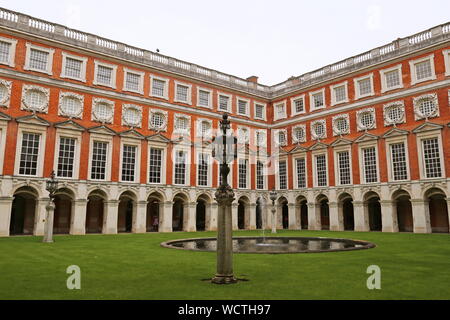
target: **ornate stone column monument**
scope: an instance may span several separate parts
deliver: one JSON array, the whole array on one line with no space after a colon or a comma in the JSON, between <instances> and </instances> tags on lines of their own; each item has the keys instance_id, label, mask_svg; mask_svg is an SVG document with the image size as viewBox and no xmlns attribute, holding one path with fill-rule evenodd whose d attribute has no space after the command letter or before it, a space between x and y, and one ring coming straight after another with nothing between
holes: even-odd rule
<instances>
[{"instance_id":1,"label":"ornate stone column monument","mask_svg":"<svg viewBox=\"0 0 450 320\"><path fill-rule=\"evenodd\" d=\"M230 129L230 122L225 112L223 119L220 123L220 130L223 132L214 139L214 144L213 156L221 163L220 167L221 183L215 194L215 198L218 203L217 238L217 272L214 278L210 282L217 284L229 284L236 283L238 279L234 278L232 257L233 253L232 236L232 203L235 198L234 192L228 183L227 178L230 171L229 164L237 157L237 139L231 135L227 135L227 130Z\"/></svg>"},{"instance_id":2,"label":"ornate stone column monument","mask_svg":"<svg viewBox=\"0 0 450 320\"><path fill-rule=\"evenodd\" d=\"M53 243L53 226L54 212L55 206L54 201L55 193L58 188L58 182L55 178L55 174L53 170L51 174L51 179L46 181L46 189L49 193L49 202L46 207L46 216L44 228L44 235L43 242L49 243Z\"/></svg>"},{"instance_id":3,"label":"ornate stone column monument","mask_svg":"<svg viewBox=\"0 0 450 320\"><path fill-rule=\"evenodd\" d=\"M277 233L276 229L277 225L277 220L276 213L275 202L277 198L277 193L275 190L271 190L269 194L270 198L270 199L272 202L272 207L271 211L272 213L272 233Z\"/></svg>"}]
</instances>

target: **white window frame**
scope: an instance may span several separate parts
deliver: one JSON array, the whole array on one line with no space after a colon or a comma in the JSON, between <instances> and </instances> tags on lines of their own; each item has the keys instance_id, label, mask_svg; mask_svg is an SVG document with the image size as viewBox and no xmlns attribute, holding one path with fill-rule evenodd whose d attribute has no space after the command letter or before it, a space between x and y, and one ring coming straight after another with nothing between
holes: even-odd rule
<instances>
[{"instance_id":1,"label":"white window frame","mask_svg":"<svg viewBox=\"0 0 450 320\"><path fill-rule=\"evenodd\" d=\"M274 135L273 138L273 140L277 146L287 146L288 144L288 140L287 129L276 129L272 131ZM279 139L280 133L283 133L284 135L285 140L282 144Z\"/></svg>"},{"instance_id":2,"label":"white window frame","mask_svg":"<svg viewBox=\"0 0 450 320\"><path fill-rule=\"evenodd\" d=\"M289 185L289 162L287 157L283 156L284 157L280 157L276 162L277 167L276 176L275 187L276 185L276 190L290 190ZM280 162L282 162L285 161L286 163L286 188L284 189L280 189L280 166L279 168Z\"/></svg>"},{"instance_id":3,"label":"white window frame","mask_svg":"<svg viewBox=\"0 0 450 320\"><path fill-rule=\"evenodd\" d=\"M80 155L81 151L81 147L82 133L77 131L58 128L57 127L56 132L55 145L56 143L55 150L53 168L57 177L61 179L75 180L79 180L79 168L81 156ZM73 169L73 173L72 177L58 177L58 163L60 147L60 138L68 138L75 139L75 148Z\"/></svg>"},{"instance_id":4,"label":"white window frame","mask_svg":"<svg viewBox=\"0 0 450 320\"><path fill-rule=\"evenodd\" d=\"M321 109L325 109L326 107L326 103L325 88L322 88L322 89L311 92L309 92L310 107L310 111L320 110ZM323 105L320 107L315 107L314 99L314 95L320 94L318 93L321 93L323 97Z\"/></svg>"},{"instance_id":5,"label":"white window frame","mask_svg":"<svg viewBox=\"0 0 450 320\"><path fill-rule=\"evenodd\" d=\"M410 176L410 171L409 152L407 136L403 135L403 136L394 137L385 139L385 145L387 158L388 176L388 181L395 182L399 182L406 181L410 180L411 174ZM394 144L400 144L398 143L403 143L405 148L406 169L407 175L407 179L401 180L394 180L394 175L392 161L391 147L390 146Z\"/></svg>"},{"instance_id":6,"label":"white window frame","mask_svg":"<svg viewBox=\"0 0 450 320\"><path fill-rule=\"evenodd\" d=\"M125 183L139 183L140 181L140 175L141 153L141 144L140 140L133 139L127 138L122 137L120 143L120 152L119 173L119 181ZM135 165L135 169L134 180L132 181L123 181L122 178L123 153L123 149L124 145L128 145L137 147L136 152Z\"/></svg>"},{"instance_id":7,"label":"white window frame","mask_svg":"<svg viewBox=\"0 0 450 320\"><path fill-rule=\"evenodd\" d=\"M259 147L263 147L267 142L267 130L263 129L258 129L254 131L254 145L255 145ZM260 146L260 144L257 140L257 133L264 135L264 140Z\"/></svg>"},{"instance_id":8,"label":"white window frame","mask_svg":"<svg viewBox=\"0 0 450 320\"><path fill-rule=\"evenodd\" d=\"M177 113L175 115L174 113L173 132L175 134L189 136L191 131L191 116L185 114L181 114ZM187 119L187 125L186 129L184 129L176 128L176 122L178 118L183 118Z\"/></svg>"},{"instance_id":9,"label":"white window frame","mask_svg":"<svg viewBox=\"0 0 450 320\"><path fill-rule=\"evenodd\" d=\"M8 124L7 121L1 121L0 119L0 150L6 150L5 148L6 144L6 140ZM3 168L5 153L7 152L2 152L0 155L0 174L3 174Z\"/></svg>"},{"instance_id":10,"label":"white window frame","mask_svg":"<svg viewBox=\"0 0 450 320\"><path fill-rule=\"evenodd\" d=\"M169 79L161 77L151 74L150 77L150 85L149 96L163 99L168 100ZM163 81L165 82L164 89L163 88L164 93L163 96L155 95L154 96L152 91L153 87L153 81L154 79L158 80Z\"/></svg>"},{"instance_id":11,"label":"white window frame","mask_svg":"<svg viewBox=\"0 0 450 320\"><path fill-rule=\"evenodd\" d=\"M378 147L378 141L369 141L367 142L361 142L358 147L359 159L359 169L361 174L360 175L361 184L379 184L380 182L380 163ZM366 182L365 165L364 160L363 149L371 148L372 147L376 148L375 149L376 162L377 172L377 181L375 182Z\"/></svg>"},{"instance_id":12,"label":"white window frame","mask_svg":"<svg viewBox=\"0 0 450 320\"><path fill-rule=\"evenodd\" d=\"M203 149L199 149L196 153L196 186L200 188L207 188L211 187L212 183L212 175L213 159L211 151ZM199 170L200 158L200 154L207 154L208 156L208 167L207 180L207 184L206 186L202 185L199 185Z\"/></svg>"},{"instance_id":13,"label":"white window frame","mask_svg":"<svg viewBox=\"0 0 450 320\"><path fill-rule=\"evenodd\" d=\"M381 80L381 93L385 93L386 92L404 87L403 82L402 65L401 63L387 69L383 69L379 71ZM399 77L399 85L394 86L392 87L387 87L386 74L397 70Z\"/></svg>"},{"instance_id":14,"label":"white window frame","mask_svg":"<svg viewBox=\"0 0 450 320\"><path fill-rule=\"evenodd\" d=\"M287 105L286 100L282 100L284 101L281 101L274 103L274 121L287 118ZM281 106L283 106L284 109L284 113L280 116L278 110L278 108Z\"/></svg>"},{"instance_id":15,"label":"white window frame","mask_svg":"<svg viewBox=\"0 0 450 320\"><path fill-rule=\"evenodd\" d=\"M96 60L94 60L94 67L95 65L94 72L94 79L93 84L96 85L105 87L109 87L115 89L116 89L116 81L117 69L117 65L114 65ZM98 67L101 66L113 69L112 70L111 79L111 81L109 85L107 84L99 83L97 77L98 79Z\"/></svg>"},{"instance_id":16,"label":"white window frame","mask_svg":"<svg viewBox=\"0 0 450 320\"><path fill-rule=\"evenodd\" d=\"M10 67L15 67L15 54L17 42L17 40L15 39L3 37L0 36L0 41L5 42L10 44L9 57L8 55L9 60L6 62L0 62L0 64L6 65Z\"/></svg>"},{"instance_id":17,"label":"white window frame","mask_svg":"<svg viewBox=\"0 0 450 320\"><path fill-rule=\"evenodd\" d=\"M334 157L334 167L335 183L336 185L349 186L353 185L353 177L352 154L352 150L351 146L347 145L344 146L334 147L333 153ZM349 153L349 159L350 179L350 183L348 184L342 184L340 180L339 159L338 153L347 152Z\"/></svg>"},{"instance_id":18,"label":"white window frame","mask_svg":"<svg viewBox=\"0 0 450 320\"><path fill-rule=\"evenodd\" d=\"M338 105L338 104L347 103L349 102L348 89L348 81L346 81L330 86L331 94L331 106ZM335 89L340 87L344 86L345 90L345 99L341 101L337 101L336 98Z\"/></svg>"},{"instance_id":19,"label":"white window frame","mask_svg":"<svg viewBox=\"0 0 450 320\"><path fill-rule=\"evenodd\" d=\"M307 154L304 152L297 154L292 158L293 161L292 166L293 178L293 182L294 184L293 189L299 190L308 188L308 167ZM304 159L305 163L305 187L303 188L298 188L298 181L297 164L297 160L300 159Z\"/></svg>"},{"instance_id":20,"label":"white window frame","mask_svg":"<svg viewBox=\"0 0 450 320\"><path fill-rule=\"evenodd\" d=\"M167 145L163 144L160 144L150 141L148 143L147 164L146 171L147 182L145 183L152 185L165 185L166 183L166 172L167 166L166 168L167 158ZM162 151L161 154L161 179L160 183L150 182L149 181L150 177L149 172L150 174L150 150L152 149L158 149Z\"/></svg>"},{"instance_id":21,"label":"white window frame","mask_svg":"<svg viewBox=\"0 0 450 320\"><path fill-rule=\"evenodd\" d=\"M207 108L212 109L213 94L213 90L202 87L197 86L197 107ZM209 94L209 98L208 103L210 103L206 106L207 105L201 105L199 104L200 100L200 91L208 92Z\"/></svg>"},{"instance_id":22,"label":"white window frame","mask_svg":"<svg viewBox=\"0 0 450 320\"><path fill-rule=\"evenodd\" d=\"M355 96L355 100L371 96L375 95L374 94L374 86L373 73L372 73L356 78L354 78L354 84ZM369 78L370 80L371 92L370 92L366 94L360 95L360 89L359 84L358 82Z\"/></svg>"},{"instance_id":23,"label":"white window frame","mask_svg":"<svg viewBox=\"0 0 450 320\"><path fill-rule=\"evenodd\" d=\"M222 111L226 111L230 113L231 111L232 99L232 95L221 92L218 92L217 95L217 109L219 112ZM220 109L220 96L224 96L229 98L228 99L227 110Z\"/></svg>"},{"instance_id":24,"label":"white window frame","mask_svg":"<svg viewBox=\"0 0 450 320\"><path fill-rule=\"evenodd\" d=\"M250 109L250 100L248 99L237 97L236 98L236 114L239 115L249 117ZM247 107L246 108L246 113L244 114L239 112L239 101L243 101L246 102Z\"/></svg>"},{"instance_id":25,"label":"white window frame","mask_svg":"<svg viewBox=\"0 0 450 320\"><path fill-rule=\"evenodd\" d=\"M25 62L24 69L27 70L43 73L45 73L49 75L52 75L53 58L54 52L56 50L53 49L40 46L27 42L26 45L26 58ZM48 54L47 59L47 66L46 70L35 69L35 68L30 67L30 61L31 49L32 49L49 53Z\"/></svg>"},{"instance_id":26,"label":"white window frame","mask_svg":"<svg viewBox=\"0 0 450 320\"><path fill-rule=\"evenodd\" d=\"M306 125L304 124L300 124L298 125L294 125L296 126L292 127L291 136L292 134L292 143L302 143L306 142ZM295 133L298 130L303 130L303 134L304 136L302 140L297 139L297 137Z\"/></svg>"},{"instance_id":27,"label":"white window frame","mask_svg":"<svg viewBox=\"0 0 450 320\"><path fill-rule=\"evenodd\" d=\"M46 139L47 127L45 126L34 125L28 124L24 124L20 123L19 126L17 135L18 139L17 143L14 170L14 175L20 176L37 177L43 177L43 172L44 163L46 148ZM38 163L36 173L36 175L27 175L19 174L20 160L22 147L23 137L24 133L40 134L40 138L38 156Z\"/></svg>"},{"instance_id":28,"label":"white window frame","mask_svg":"<svg viewBox=\"0 0 450 320\"><path fill-rule=\"evenodd\" d=\"M267 116L266 115L267 105L266 103L262 103L254 101L253 106L254 104L254 119L261 120L266 120ZM261 118L257 117L256 114L256 106L258 105L263 107L263 117Z\"/></svg>"},{"instance_id":29,"label":"white window frame","mask_svg":"<svg viewBox=\"0 0 450 320\"><path fill-rule=\"evenodd\" d=\"M191 184L190 180L191 156L191 147L178 146L173 148L172 155L173 159L172 160L173 166L172 181L173 185L180 186L190 186ZM185 183L183 184L179 184L175 183L175 179L176 153L180 151L182 151L186 153L186 164L185 179Z\"/></svg>"},{"instance_id":30,"label":"white window frame","mask_svg":"<svg viewBox=\"0 0 450 320\"><path fill-rule=\"evenodd\" d=\"M323 150L319 150L312 153L313 181L313 186L316 188L325 188L329 187L329 181L330 177L329 170L328 171L329 165L328 152ZM316 156L320 156L318 155L325 155L326 166L327 170L327 181L326 186L318 186L318 177L316 163Z\"/></svg>"},{"instance_id":31,"label":"white window frame","mask_svg":"<svg viewBox=\"0 0 450 320\"><path fill-rule=\"evenodd\" d=\"M250 186L251 178L250 180L251 172L251 166L249 157L244 155L239 155L236 162L237 170L237 189L246 190L251 189L251 184ZM239 187L239 176L240 178L239 169L239 164L240 160L247 160L246 177L246 188L243 188Z\"/></svg>"},{"instance_id":32,"label":"white window frame","mask_svg":"<svg viewBox=\"0 0 450 320\"><path fill-rule=\"evenodd\" d=\"M196 136L207 140L212 138L213 134L213 121L209 119L203 118L198 118L196 121ZM205 135L203 135L202 130L202 123L205 122L209 123L210 127L210 128L209 132Z\"/></svg>"},{"instance_id":33,"label":"white window frame","mask_svg":"<svg viewBox=\"0 0 450 320\"><path fill-rule=\"evenodd\" d=\"M192 103L192 85L190 84L178 81L174 81L175 87L174 98L174 102L177 102L191 105ZM187 99L186 101L180 100L177 98L177 94L178 86L183 86L188 88L187 93Z\"/></svg>"},{"instance_id":34,"label":"white window frame","mask_svg":"<svg viewBox=\"0 0 450 320\"><path fill-rule=\"evenodd\" d=\"M250 144L251 136L251 131L249 127L245 126L238 125L236 132L237 132L238 143L241 144ZM243 142L241 142L241 137L243 137L242 131L246 131L247 133L248 138Z\"/></svg>"},{"instance_id":35,"label":"white window frame","mask_svg":"<svg viewBox=\"0 0 450 320\"><path fill-rule=\"evenodd\" d=\"M430 55L423 57L419 59L411 60L409 62L411 78L411 85L415 85L415 84L431 80L435 80L436 78L435 68L434 59L434 54L430 54ZM427 61L428 60L430 61L431 71L431 76L423 79L418 80L417 77L415 65L419 63Z\"/></svg>"},{"instance_id":36,"label":"white window frame","mask_svg":"<svg viewBox=\"0 0 450 320\"><path fill-rule=\"evenodd\" d=\"M126 68L124 67L123 87L122 90L123 91L132 92L140 94L143 94L144 92L144 83L145 73L141 71L139 71L132 69ZM127 74L130 73L135 74L140 76L139 83L138 87L139 86L138 90L129 89L126 87L127 83Z\"/></svg>"},{"instance_id":37,"label":"white window frame","mask_svg":"<svg viewBox=\"0 0 450 320\"><path fill-rule=\"evenodd\" d=\"M303 95L296 96L290 99L291 105L291 115L293 116L301 114L305 114L306 112L306 107L305 94L301 94ZM301 99L303 100L303 111L299 112L296 111L295 102Z\"/></svg>"},{"instance_id":38,"label":"white window frame","mask_svg":"<svg viewBox=\"0 0 450 320\"><path fill-rule=\"evenodd\" d=\"M416 141L418 148L419 163L420 179L424 180L443 179L446 175L446 171L444 157L443 147L442 140L442 136L440 130L433 130L425 132L420 132L416 134ZM426 176L425 163L422 140L430 139L437 138L439 147L440 158L441 172L441 177L437 177L427 178Z\"/></svg>"},{"instance_id":39,"label":"white window frame","mask_svg":"<svg viewBox=\"0 0 450 320\"><path fill-rule=\"evenodd\" d=\"M113 137L111 136L93 133L91 133L89 142L88 175L87 180L92 181L111 181L111 169L112 157L113 141ZM91 179L92 173L92 165L93 147L94 141L103 142L108 143L107 157L106 162L105 179Z\"/></svg>"},{"instance_id":40,"label":"white window frame","mask_svg":"<svg viewBox=\"0 0 450 320\"><path fill-rule=\"evenodd\" d=\"M267 168L266 161L260 158L256 158L255 161L255 190L267 190ZM263 164L263 173L262 171L263 177L263 187L262 189L258 189L257 178L257 163L260 162Z\"/></svg>"},{"instance_id":41,"label":"white window frame","mask_svg":"<svg viewBox=\"0 0 450 320\"><path fill-rule=\"evenodd\" d=\"M87 60L89 60L85 57L77 56L63 51L62 54L62 65L60 77L79 81L84 82L86 82L86 70ZM69 58L83 62L82 63L81 68L81 73L80 71L81 77L79 78L68 75L65 74L65 69L67 58Z\"/></svg>"},{"instance_id":42,"label":"white window frame","mask_svg":"<svg viewBox=\"0 0 450 320\"><path fill-rule=\"evenodd\" d=\"M442 51L444 57L445 69L445 76L450 76L450 49L447 49Z\"/></svg>"}]
</instances>

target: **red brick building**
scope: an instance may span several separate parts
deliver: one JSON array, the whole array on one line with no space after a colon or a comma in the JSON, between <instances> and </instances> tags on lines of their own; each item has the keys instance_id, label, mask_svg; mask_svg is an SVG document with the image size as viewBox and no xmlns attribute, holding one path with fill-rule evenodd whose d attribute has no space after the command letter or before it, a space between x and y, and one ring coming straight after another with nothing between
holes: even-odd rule
<instances>
[{"instance_id":1,"label":"red brick building","mask_svg":"<svg viewBox=\"0 0 450 320\"><path fill-rule=\"evenodd\" d=\"M82 234L92 232L114 233L127 232L216 230L217 205L212 197L219 182L217 162L212 158L210 144L223 112L228 112L239 141L239 155L232 167L230 182L237 195L233 208L233 225L235 229L271 228L272 222L267 191L274 188L279 192L277 227L293 229L379 231L449 232L450 174L449 152L450 46L450 24L441 25L273 86L258 84L257 77L241 78L17 13L0 8L0 150L0 235L21 234L42 235L48 194L45 189L45 181L54 169L61 188L57 191L54 227L54 233Z\"/></svg>"}]
</instances>

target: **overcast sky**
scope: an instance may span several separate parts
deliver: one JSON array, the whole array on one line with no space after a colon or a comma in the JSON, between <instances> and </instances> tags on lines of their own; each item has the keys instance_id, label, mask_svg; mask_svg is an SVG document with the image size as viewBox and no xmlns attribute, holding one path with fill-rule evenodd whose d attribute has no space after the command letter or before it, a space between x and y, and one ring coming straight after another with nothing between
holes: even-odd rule
<instances>
[{"instance_id":1,"label":"overcast sky","mask_svg":"<svg viewBox=\"0 0 450 320\"><path fill-rule=\"evenodd\" d=\"M259 83L271 85L281 82L292 76L299 75L388 43L400 37L404 37L440 24L450 21L450 0L388 0L338 0L334 1L240 0L207 1L203 0L108 0L0 0L0 6L53 22L153 51L159 49L160 53L244 78L253 75L259 76Z\"/></svg>"}]
</instances>

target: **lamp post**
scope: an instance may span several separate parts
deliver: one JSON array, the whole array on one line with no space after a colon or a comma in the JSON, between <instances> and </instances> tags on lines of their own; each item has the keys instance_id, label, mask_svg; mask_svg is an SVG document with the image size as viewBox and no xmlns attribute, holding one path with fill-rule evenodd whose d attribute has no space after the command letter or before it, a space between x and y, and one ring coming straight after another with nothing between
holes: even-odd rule
<instances>
[{"instance_id":1,"label":"lamp post","mask_svg":"<svg viewBox=\"0 0 450 320\"><path fill-rule=\"evenodd\" d=\"M49 193L49 202L46 207L46 216L44 228L44 235L43 242L49 243L53 242L53 222L55 205L53 200L55 196L55 193L58 188L58 182L55 178L55 174L53 170L50 179L46 181L46 189Z\"/></svg>"},{"instance_id":2,"label":"lamp post","mask_svg":"<svg viewBox=\"0 0 450 320\"><path fill-rule=\"evenodd\" d=\"M271 208L272 216L272 233L277 233L276 228L276 222L277 224L276 217L275 201L277 198L277 193L275 190L271 190L269 194L270 198L270 199L272 202L272 210Z\"/></svg>"},{"instance_id":3,"label":"lamp post","mask_svg":"<svg viewBox=\"0 0 450 320\"><path fill-rule=\"evenodd\" d=\"M232 203L234 199L234 193L227 180L230 169L228 164L232 162L237 156L237 139L231 135L227 135L227 130L230 129L230 122L228 119L228 114L224 113L220 124L220 129L223 133L214 138L214 143L213 156L220 162L220 167L221 183L215 194L215 198L218 203L218 222L217 245L217 270L216 275L212 278L211 282L217 284L229 284L236 283L237 279L234 277L233 270L232 256L233 252L232 237Z\"/></svg>"}]
</instances>

